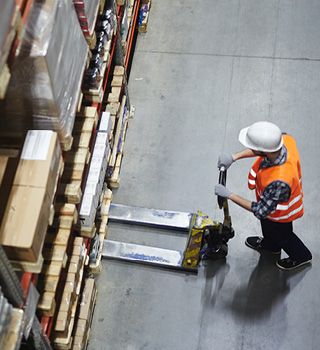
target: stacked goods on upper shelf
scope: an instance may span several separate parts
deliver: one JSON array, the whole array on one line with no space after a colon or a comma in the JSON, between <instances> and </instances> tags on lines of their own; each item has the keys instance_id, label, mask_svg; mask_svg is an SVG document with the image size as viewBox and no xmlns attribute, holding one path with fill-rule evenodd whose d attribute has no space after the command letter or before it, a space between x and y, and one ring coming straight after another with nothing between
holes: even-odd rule
<instances>
[{"instance_id":1,"label":"stacked goods on upper shelf","mask_svg":"<svg viewBox=\"0 0 320 350\"><path fill-rule=\"evenodd\" d=\"M32 130L28 132L21 155L20 159L3 159L1 174L1 188L0 188L2 220L0 228L0 244L2 244L9 258L13 260L35 263L39 260L52 210L52 204L57 185L60 170L61 160L61 151L56 132L51 131L39 130Z\"/></svg>"},{"instance_id":2,"label":"stacked goods on upper shelf","mask_svg":"<svg viewBox=\"0 0 320 350\"><path fill-rule=\"evenodd\" d=\"M73 3L65 0L35 0L32 7L21 44L17 52L13 65L6 97L0 104L0 125L1 133L7 137L12 137L21 142L25 133L29 129L48 129L56 131L64 149L70 149L72 140L71 135L78 103L83 72L87 58L88 47L82 33Z\"/></svg>"},{"instance_id":3,"label":"stacked goods on upper shelf","mask_svg":"<svg viewBox=\"0 0 320 350\"><path fill-rule=\"evenodd\" d=\"M92 55L89 66L84 75L83 90L86 100L93 102L100 103L102 102L104 91L103 86L105 73L110 61L110 54L113 35L116 33L116 17L112 9L106 9L98 19L96 27L96 44L92 51Z\"/></svg>"},{"instance_id":4,"label":"stacked goods on upper shelf","mask_svg":"<svg viewBox=\"0 0 320 350\"><path fill-rule=\"evenodd\" d=\"M79 21L82 30L85 37L89 37L93 34L97 16L99 8L100 2L100 0L73 0L74 6L75 6Z\"/></svg>"},{"instance_id":5,"label":"stacked goods on upper shelf","mask_svg":"<svg viewBox=\"0 0 320 350\"><path fill-rule=\"evenodd\" d=\"M139 11L138 22L138 29L140 33L144 33L147 32L147 28L150 10L151 8L151 0L141 0L141 3Z\"/></svg>"},{"instance_id":6,"label":"stacked goods on upper shelf","mask_svg":"<svg viewBox=\"0 0 320 350\"><path fill-rule=\"evenodd\" d=\"M126 43L132 17L132 13L135 0L128 0L127 5L124 9L124 12L121 24L121 28L122 46L125 48Z\"/></svg>"}]
</instances>

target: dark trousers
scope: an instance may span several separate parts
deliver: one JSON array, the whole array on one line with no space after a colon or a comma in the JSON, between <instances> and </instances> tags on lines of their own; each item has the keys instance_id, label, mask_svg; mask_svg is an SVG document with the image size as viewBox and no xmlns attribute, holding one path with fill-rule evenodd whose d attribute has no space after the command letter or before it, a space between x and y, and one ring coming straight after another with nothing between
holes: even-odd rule
<instances>
[{"instance_id":1,"label":"dark trousers","mask_svg":"<svg viewBox=\"0 0 320 350\"><path fill-rule=\"evenodd\" d=\"M262 233L264 238L262 242L263 247L269 250L276 251L283 249L288 255L292 260L308 260L312 259L312 255L309 250L297 236L293 231L293 226L292 222L286 223L279 223L266 219L261 220Z\"/></svg>"}]
</instances>

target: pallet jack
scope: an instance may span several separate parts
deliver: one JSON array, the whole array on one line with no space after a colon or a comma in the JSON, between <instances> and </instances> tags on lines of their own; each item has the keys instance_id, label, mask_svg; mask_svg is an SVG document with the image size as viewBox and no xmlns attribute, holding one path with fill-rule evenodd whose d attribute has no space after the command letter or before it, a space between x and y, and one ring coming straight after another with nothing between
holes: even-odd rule
<instances>
[{"instance_id":1,"label":"pallet jack","mask_svg":"<svg viewBox=\"0 0 320 350\"><path fill-rule=\"evenodd\" d=\"M109 220L112 222L138 225L164 229L178 230L188 234L185 250L181 251L165 249L149 246L120 242L105 239L101 258L110 259L122 260L180 270L194 272L198 271L199 264L201 259L209 259L213 260L217 259L226 258L228 251L227 241L235 236L231 221L227 199L218 196L218 204L220 209L224 210L224 219L223 223L214 221L201 211L195 213L179 212L128 206L117 204L111 204L109 214ZM225 185L226 183L226 170L221 169L219 175L219 183Z\"/></svg>"}]
</instances>

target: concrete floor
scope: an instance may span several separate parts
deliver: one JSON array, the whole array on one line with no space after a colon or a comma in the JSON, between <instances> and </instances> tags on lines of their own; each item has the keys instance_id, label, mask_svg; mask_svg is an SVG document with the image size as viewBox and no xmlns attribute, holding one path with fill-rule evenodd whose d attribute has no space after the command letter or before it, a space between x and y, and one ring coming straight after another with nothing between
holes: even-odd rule
<instances>
[{"instance_id":1,"label":"concrete floor","mask_svg":"<svg viewBox=\"0 0 320 350\"><path fill-rule=\"evenodd\" d=\"M241 150L241 146L237 140L239 130L255 121L267 119L274 122L297 138L302 160L305 197L305 216L295 224L295 230L314 254L313 265L297 272L283 272L278 270L272 257L258 254L244 245L245 236L260 234L259 222L249 213L232 204L230 208L236 236L229 244L229 254L226 262L213 262L201 267L197 276L144 266L104 260L102 271L97 280L99 293L89 343L89 350L210 350L214 349L231 350L283 350L320 349L320 300L319 231L318 181L320 166L319 148L320 72L320 2L316 0L174 0L153 1L148 31L146 35L139 36L130 78L130 98L136 109L135 117L130 122L125 149L120 188L114 195L114 203L183 211L204 210L214 219L221 220L223 215L217 207L213 189L218 177L216 164L219 153ZM110 225L109 238L175 249L184 246L181 237L170 237L167 233L152 234L145 228L142 233L131 227ZM251 160L242 160L231 167L228 176L228 187L244 197L252 198L246 186L247 173Z\"/></svg>"}]
</instances>

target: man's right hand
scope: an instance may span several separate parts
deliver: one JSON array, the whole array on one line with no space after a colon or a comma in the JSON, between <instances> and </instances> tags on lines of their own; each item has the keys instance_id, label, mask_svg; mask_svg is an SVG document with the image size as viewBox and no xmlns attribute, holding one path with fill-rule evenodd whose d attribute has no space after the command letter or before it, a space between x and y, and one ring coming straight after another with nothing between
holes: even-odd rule
<instances>
[{"instance_id":1,"label":"man's right hand","mask_svg":"<svg viewBox=\"0 0 320 350\"><path fill-rule=\"evenodd\" d=\"M231 166L234 161L234 160L232 156L233 155L221 154L218 159L218 163L217 165L220 170L223 166L226 171L230 166Z\"/></svg>"}]
</instances>

